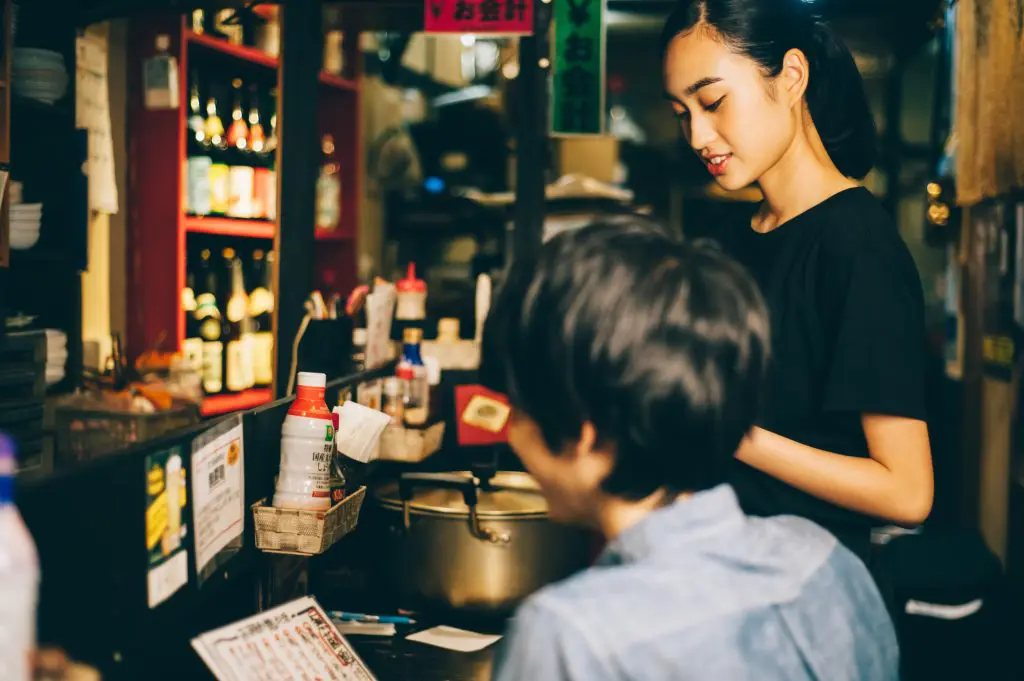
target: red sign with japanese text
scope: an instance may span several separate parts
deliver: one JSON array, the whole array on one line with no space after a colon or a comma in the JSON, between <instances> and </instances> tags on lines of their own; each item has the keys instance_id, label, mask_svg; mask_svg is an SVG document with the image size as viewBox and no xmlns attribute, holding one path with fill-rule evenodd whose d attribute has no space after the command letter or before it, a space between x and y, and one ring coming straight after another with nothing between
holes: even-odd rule
<instances>
[{"instance_id":1,"label":"red sign with japanese text","mask_svg":"<svg viewBox=\"0 0 1024 681\"><path fill-rule=\"evenodd\" d=\"M466 34L527 35L533 34L534 0L424 0L425 12L425 33Z\"/></svg>"}]
</instances>

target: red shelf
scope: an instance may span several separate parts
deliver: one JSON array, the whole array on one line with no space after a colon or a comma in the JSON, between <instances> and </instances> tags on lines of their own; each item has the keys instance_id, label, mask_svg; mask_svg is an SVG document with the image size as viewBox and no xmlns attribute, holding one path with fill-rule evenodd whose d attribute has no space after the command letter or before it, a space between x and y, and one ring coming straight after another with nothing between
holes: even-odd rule
<instances>
[{"instance_id":1,"label":"red shelf","mask_svg":"<svg viewBox=\"0 0 1024 681\"><path fill-rule=\"evenodd\" d=\"M322 70L318 78L322 84L338 89L353 92L358 91L359 85L357 81L351 80Z\"/></svg>"},{"instance_id":2,"label":"red shelf","mask_svg":"<svg viewBox=\"0 0 1024 681\"><path fill-rule=\"evenodd\" d=\"M186 31L187 40L191 43L239 59L262 66L277 69L278 58L256 48L251 47L234 45L225 40L204 34L198 34L191 31Z\"/></svg>"},{"instance_id":3,"label":"red shelf","mask_svg":"<svg viewBox=\"0 0 1024 681\"><path fill-rule=\"evenodd\" d=\"M186 31L188 42L225 55L268 68L276 69L278 65L278 58L254 47L234 45L225 40L202 34ZM319 76L320 83L339 90L354 92L359 89L358 82L330 73L322 71Z\"/></svg>"},{"instance_id":4,"label":"red shelf","mask_svg":"<svg viewBox=\"0 0 1024 681\"><path fill-rule=\"evenodd\" d=\"M185 216L185 228L187 232L240 237L273 239L276 232L276 226L274 222L254 220L244 220L238 219Z\"/></svg>"},{"instance_id":5,"label":"red shelf","mask_svg":"<svg viewBox=\"0 0 1024 681\"><path fill-rule=\"evenodd\" d=\"M321 230L317 230L315 233L315 240L325 242L339 242L350 241L354 239L354 236L338 230L333 231Z\"/></svg>"},{"instance_id":6,"label":"red shelf","mask_svg":"<svg viewBox=\"0 0 1024 681\"><path fill-rule=\"evenodd\" d=\"M207 417L219 415L241 410L250 409L261 405L270 402L272 398L272 393L270 389L252 389L239 393L213 396L207 398L202 402L200 410L202 416Z\"/></svg>"}]
</instances>

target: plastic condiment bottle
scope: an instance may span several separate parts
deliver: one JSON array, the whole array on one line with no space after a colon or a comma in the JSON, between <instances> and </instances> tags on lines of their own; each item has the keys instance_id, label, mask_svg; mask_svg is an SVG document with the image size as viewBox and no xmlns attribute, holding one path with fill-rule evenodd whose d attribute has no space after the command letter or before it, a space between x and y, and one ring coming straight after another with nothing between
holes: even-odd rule
<instances>
[{"instance_id":1,"label":"plastic condiment bottle","mask_svg":"<svg viewBox=\"0 0 1024 681\"><path fill-rule=\"evenodd\" d=\"M426 424L429 412L429 388L427 382L427 371L422 358L421 352L422 330L415 328L406 328L403 334L403 345L402 356L396 374L407 386L406 398L404 402L404 415L405 423L410 426L421 426Z\"/></svg>"},{"instance_id":2,"label":"plastic condiment bottle","mask_svg":"<svg viewBox=\"0 0 1024 681\"><path fill-rule=\"evenodd\" d=\"M272 505L278 508L323 511L331 508L331 467L334 449L334 430L332 415L325 402L326 375L322 373L299 372L297 394L282 425L281 454L280 469Z\"/></svg>"},{"instance_id":3,"label":"plastic condiment bottle","mask_svg":"<svg viewBox=\"0 0 1024 681\"><path fill-rule=\"evenodd\" d=\"M395 319L401 321L423 321L426 317L426 307L427 287L425 281L416 277L415 262L409 262L406 277L396 282L397 301Z\"/></svg>"}]
</instances>

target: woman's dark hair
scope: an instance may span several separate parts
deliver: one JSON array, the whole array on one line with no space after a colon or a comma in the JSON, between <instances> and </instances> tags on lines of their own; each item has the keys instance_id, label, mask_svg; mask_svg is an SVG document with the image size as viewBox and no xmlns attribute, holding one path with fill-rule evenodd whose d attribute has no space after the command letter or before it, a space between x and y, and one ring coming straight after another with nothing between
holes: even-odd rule
<instances>
[{"instance_id":1,"label":"woman's dark hair","mask_svg":"<svg viewBox=\"0 0 1024 681\"><path fill-rule=\"evenodd\" d=\"M722 482L739 444L756 419L769 348L767 312L756 285L742 268L716 249L678 241L647 222L598 224L559 234L543 245L536 257L514 261L495 298L485 325L480 376L483 384L507 394L512 405L537 423L549 448L556 452L578 439L584 422L592 423L601 442L613 445L617 460L603 487L608 493L628 499L643 499L658 490L699 491Z\"/></svg>"},{"instance_id":2,"label":"woman's dark hair","mask_svg":"<svg viewBox=\"0 0 1024 681\"><path fill-rule=\"evenodd\" d=\"M784 56L791 49L800 49L809 61L810 71L806 99L812 119L833 163L846 176L861 179L873 168L877 149L876 128L863 86L862 78L851 53L827 25L814 16L802 0L679 0L664 26L661 42L663 59L672 40L698 26L708 27L731 48L755 61L769 77L777 76L782 70Z\"/></svg>"}]
</instances>

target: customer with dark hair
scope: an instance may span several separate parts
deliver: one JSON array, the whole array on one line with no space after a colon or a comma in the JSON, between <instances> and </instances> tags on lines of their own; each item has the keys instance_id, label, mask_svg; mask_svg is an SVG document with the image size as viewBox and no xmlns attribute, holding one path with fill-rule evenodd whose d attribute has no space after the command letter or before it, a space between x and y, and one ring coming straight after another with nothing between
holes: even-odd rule
<instances>
[{"instance_id":1,"label":"customer with dark hair","mask_svg":"<svg viewBox=\"0 0 1024 681\"><path fill-rule=\"evenodd\" d=\"M485 329L482 374L487 384L506 393L512 406L507 439L545 495L552 520L593 527L609 542L596 565L529 598L516 614L493 673L496 681L729 680L895 681L898 653L890 619L865 566L830 534L801 517L747 518L723 476L757 415L769 350L768 319L757 286L741 268L716 249L682 244L645 225L618 223L563 233L542 246L537 257L514 262L489 314Z\"/></svg>"},{"instance_id":2,"label":"customer with dark hair","mask_svg":"<svg viewBox=\"0 0 1024 681\"><path fill-rule=\"evenodd\" d=\"M739 449L733 483L746 512L760 515L797 514L823 524L862 557L867 556L872 517L910 526L925 521L933 501L933 475L925 409L925 346L923 296L915 264L889 216L868 191L854 182L869 173L875 157L875 127L853 55L801 0L680 0L663 28L664 88L688 142L723 189L734 190L756 183L766 200L739 223L716 226L716 234L725 251L745 265L758 281L770 311L774 353L763 416Z\"/></svg>"}]
</instances>

